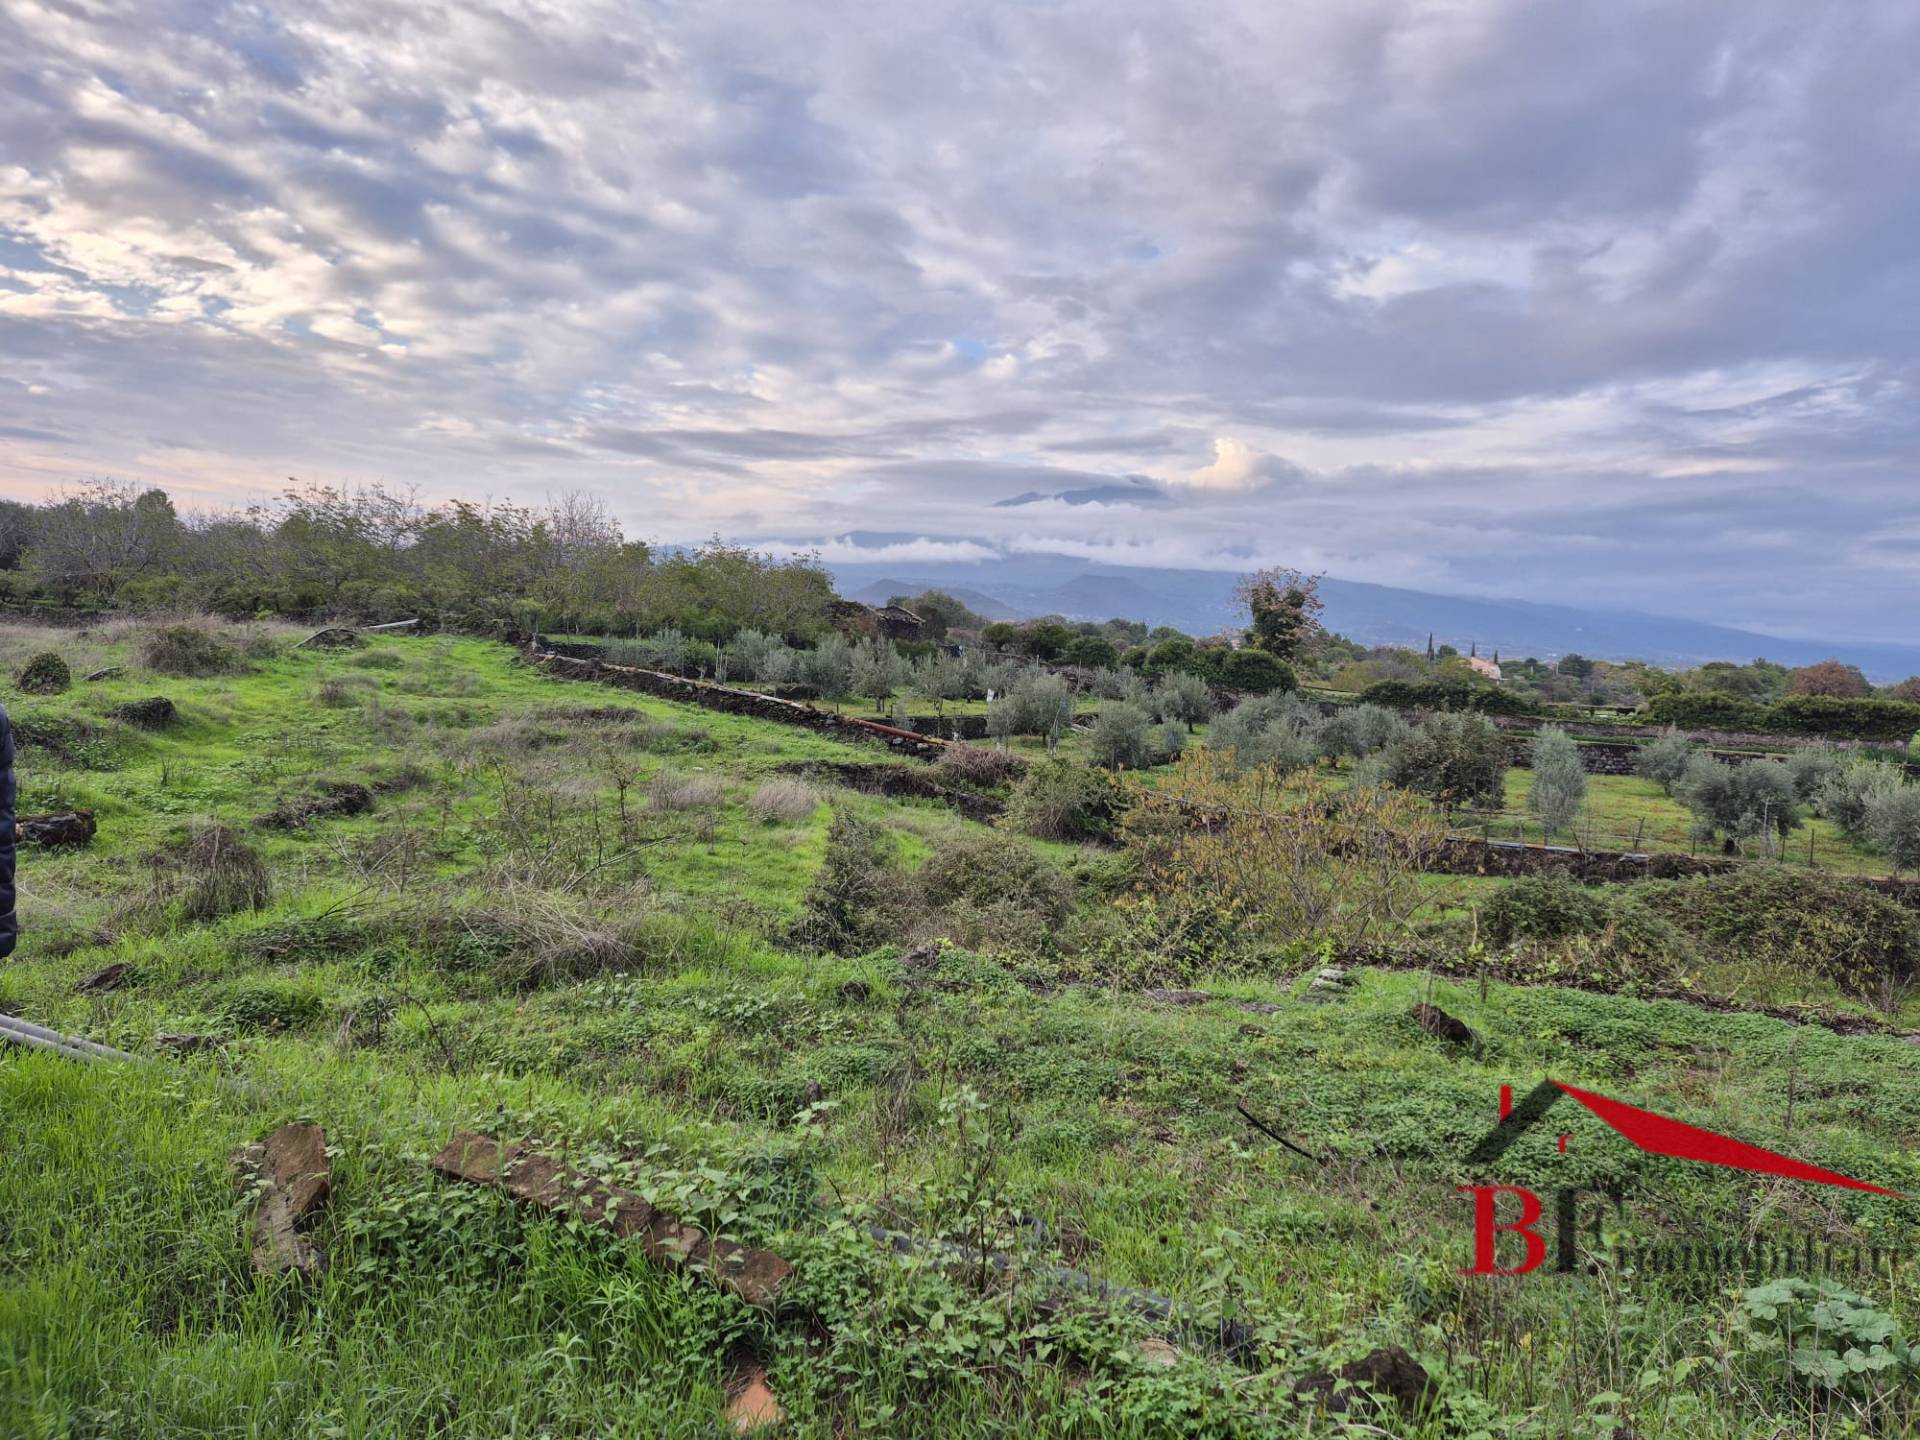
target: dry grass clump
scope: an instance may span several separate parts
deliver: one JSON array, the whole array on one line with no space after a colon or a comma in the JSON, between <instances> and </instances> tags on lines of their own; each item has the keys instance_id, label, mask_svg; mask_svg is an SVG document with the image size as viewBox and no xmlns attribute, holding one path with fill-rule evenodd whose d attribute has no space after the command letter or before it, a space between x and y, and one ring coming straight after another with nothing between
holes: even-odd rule
<instances>
[{"instance_id":1,"label":"dry grass clump","mask_svg":"<svg viewBox=\"0 0 1920 1440\"><path fill-rule=\"evenodd\" d=\"M172 676L196 678L241 673L247 668L241 649L208 626L192 623L162 625L149 631L138 643L139 662L151 671Z\"/></svg>"},{"instance_id":2,"label":"dry grass clump","mask_svg":"<svg viewBox=\"0 0 1920 1440\"><path fill-rule=\"evenodd\" d=\"M358 705L368 692L377 690L378 682L367 676L330 676L316 687L314 698L317 704L325 708L348 708Z\"/></svg>"},{"instance_id":3,"label":"dry grass clump","mask_svg":"<svg viewBox=\"0 0 1920 1440\"><path fill-rule=\"evenodd\" d=\"M666 721L635 708L611 705L549 707L540 713L540 718L571 732L589 733L605 741L614 741L653 754L709 754L721 748L706 727Z\"/></svg>"},{"instance_id":4,"label":"dry grass clump","mask_svg":"<svg viewBox=\"0 0 1920 1440\"><path fill-rule=\"evenodd\" d=\"M0 666L16 671L39 652L56 649L64 658L76 678L118 661L103 642L102 630L20 622L0 625Z\"/></svg>"},{"instance_id":5,"label":"dry grass clump","mask_svg":"<svg viewBox=\"0 0 1920 1440\"><path fill-rule=\"evenodd\" d=\"M1008 783L1021 773L1022 761L1011 753L983 747L955 743L946 746L934 768L935 775L943 781L987 788L997 788Z\"/></svg>"},{"instance_id":6,"label":"dry grass clump","mask_svg":"<svg viewBox=\"0 0 1920 1440\"><path fill-rule=\"evenodd\" d=\"M655 775L648 788L648 803L652 809L668 811L684 811L714 808L722 802L725 788L718 777L663 770Z\"/></svg>"},{"instance_id":7,"label":"dry grass clump","mask_svg":"<svg viewBox=\"0 0 1920 1440\"><path fill-rule=\"evenodd\" d=\"M530 755L546 746L552 737L538 719L524 713L512 713L504 716L490 725L473 729L457 739L458 748L463 751L477 752L500 757L518 757Z\"/></svg>"},{"instance_id":8,"label":"dry grass clump","mask_svg":"<svg viewBox=\"0 0 1920 1440\"><path fill-rule=\"evenodd\" d=\"M747 802L748 813L757 821L764 823L798 823L811 818L820 803L820 796L813 788L800 781L789 779L774 779L761 784Z\"/></svg>"},{"instance_id":9,"label":"dry grass clump","mask_svg":"<svg viewBox=\"0 0 1920 1440\"><path fill-rule=\"evenodd\" d=\"M636 969L647 959L649 934L658 906L642 886L590 903L542 887L506 881L496 884L479 904L444 896L415 913L416 949L451 970L483 970L504 984L520 988L576 981L606 972Z\"/></svg>"},{"instance_id":10,"label":"dry grass clump","mask_svg":"<svg viewBox=\"0 0 1920 1440\"><path fill-rule=\"evenodd\" d=\"M182 917L190 921L207 921L244 910L259 910L269 903L272 893L272 875L264 859L234 831L215 823L196 828L188 836L156 854L151 861L155 876L150 899L157 906L178 895Z\"/></svg>"}]
</instances>

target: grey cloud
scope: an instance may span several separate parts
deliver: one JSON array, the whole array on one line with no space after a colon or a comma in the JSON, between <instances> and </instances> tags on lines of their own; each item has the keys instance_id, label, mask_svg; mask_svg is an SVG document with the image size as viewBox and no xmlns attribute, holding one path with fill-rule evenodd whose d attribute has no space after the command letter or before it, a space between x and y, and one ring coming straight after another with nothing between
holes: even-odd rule
<instances>
[{"instance_id":1,"label":"grey cloud","mask_svg":"<svg viewBox=\"0 0 1920 1440\"><path fill-rule=\"evenodd\" d=\"M1916 308L1920 138L1902 107L1920 16L1895 0L1862 0L1840 25L1788 0L1681 9L1647 0L1570 10L1499 0L1435 9L1395 0L1176 8L1123 0L1105 11L849 0L804 10L753 0L651 11L587 0L528 15L491 6L22 4L0 17L0 472L15 492L106 472L231 495L296 473L537 499L556 479L600 489L638 532L683 539L731 526L790 536L872 529L1057 544L1201 565L1290 556L1362 578L1673 608L1779 626L1897 629L1914 601L1898 540L1920 517L1909 466L1920 445ZM1009 498L1119 494L1140 474L1173 498L1142 520L1127 503L998 506ZM1192 486L1222 444L1249 458L1244 485Z\"/></svg>"}]
</instances>

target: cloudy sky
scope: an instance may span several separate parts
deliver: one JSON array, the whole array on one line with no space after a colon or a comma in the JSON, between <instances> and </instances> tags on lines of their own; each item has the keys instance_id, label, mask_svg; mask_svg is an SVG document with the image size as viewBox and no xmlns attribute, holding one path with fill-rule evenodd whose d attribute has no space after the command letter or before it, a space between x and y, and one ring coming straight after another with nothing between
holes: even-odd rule
<instances>
[{"instance_id":1,"label":"cloudy sky","mask_svg":"<svg viewBox=\"0 0 1920 1440\"><path fill-rule=\"evenodd\" d=\"M1920 8L1889 4L1325 0L1321 3L779 3L459 5L381 0L0 0L0 492L29 497L99 475L163 484L186 506L211 508L273 493L289 477L531 501L572 489L602 493L633 534L675 541L717 532L855 557L863 532L893 533L896 559L955 558L1050 550L1121 564L1241 569L1256 559L1414 587L1664 611L1785 633L1910 640L1920 586L1920 85Z\"/></svg>"}]
</instances>

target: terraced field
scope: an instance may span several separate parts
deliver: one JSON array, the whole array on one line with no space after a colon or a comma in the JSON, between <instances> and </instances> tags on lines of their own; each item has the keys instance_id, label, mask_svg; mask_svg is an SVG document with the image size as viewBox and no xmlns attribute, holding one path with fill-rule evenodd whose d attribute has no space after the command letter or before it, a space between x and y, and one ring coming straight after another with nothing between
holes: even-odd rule
<instances>
[{"instance_id":1,"label":"terraced field","mask_svg":"<svg viewBox=\"0 0 1920 1440\"><path fill-rule=\"evenodd\" d=\"M1844 1345L1800 1337L1846 1373L1821 1379L1774 1344L1754 1285L1812 1273L1782 1260L1745 1273L1674 1274L1633 1259L1652 1244L1733 1247L1770 1236L1901 1252L1920 1210L1920 1057L1904 988L1869 998L1782 968L1689 962L1658 980L1610 960L1606 986L1495 952L1476 927L1504 883L1428 877L1420 937L1459 962L1430 970L1344 964L1312 943L1164 975L1131 963L1114 919L1144 902L1125 850L1036 840L933 799L892 798L840 784L852 768L916 763L792 728L551 679L483 641L392 637L348 651L292 650L289 632L222 633L232 671L189 679L144 668L141 629L13 633L4 660L60 648L78 673L117 663L119 676L9 703L21 735L22 813L91 808L100 830L90 848L22 852L22 949L0 968L0 1010L151 1059L102 1065L0 1050L0 1432L9 1435L722 1435L736 1432L762 1379L794 1435L1770 1435L1906 1433L1916 1420L1903 1365L1848 1337L1914 1321L1909 1272L1850 1275ZM1569 1104L1506 1151L1498 1180L1540 1189L1622 1183L1632 1199L1581 1240L1574 1273L1474 1276L1470 1150L1498 1117L1500 1091L1551 1076L1903 1193L1816 1187L1654 1156ZM594 1226L437 1173L428 1162L457 1130L501 1136L794 1267L775 1304L755 1305ZM253 1193L229 1174L234 1152L291 1120L325 1127L333 1193L305 1233L326 1259L316 1274L257 1273L248 1253ZM1425 1392L1371 1401L1332 1376L1399 1346L1427 1377ZM152 732L113 718L116 706L164 693L180 718ZM1470 1042L1448 1042L1411 1013L1426 1004L1467 1025ZM830 948L823 925L886 927Z\"/></svg>"}]
</instances>

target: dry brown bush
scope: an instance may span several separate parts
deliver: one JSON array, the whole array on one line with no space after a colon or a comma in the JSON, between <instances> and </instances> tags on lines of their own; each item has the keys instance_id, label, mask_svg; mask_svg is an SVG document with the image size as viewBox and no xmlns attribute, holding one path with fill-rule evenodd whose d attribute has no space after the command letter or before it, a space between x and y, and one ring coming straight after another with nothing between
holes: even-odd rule
<instances>
[{"instance_id":1,"label":"dry brown bush","mask_svg":"<svg viewBox=\"0 0 1920 1440\"><path fill-rule=\"evenodd\" d=\"M263 908L272 897L271 872L262 857L235 832L217 823L198 827L183 839L152 857L154 876L151 898L157 905L180 896L182 917L194 921L207 921L242 910Z\"/></svg>"},{"instance_id":2,"label":"dry brown bush","mask_svg":"<svg viewBox=\"0 0 1920 1440\"><path fill-rule=\"evenodd\" d=\"M983 747L956 743L946 746L934 768L935 775L943 781L989 788L998 788L1008 783L1021 773L1023 763L1014 754Z\"/></svg>"},{"instance_id":3,"label":"dry brown bush","mask_svg":"<svg viewBox=\"0 0 1920 1440\"><path fill-rule=\"evenodd\" d=\"M760 785L749 800L747 808L754 819L766 823L798 823L811 818L820 803L820 796L813 788L800 781L788 779L773 779Z\"/></svg>"},{"instance_id":4,"label":"dry brown bush","mask_svg":"<svg viewBox=\"0 0 1920 1440\"><path fill-rule=\"evenodd\" d=\"M648 788L648 801L651 808L659 810L682 811L713 808L721 803L725 788L718 777L663 770L655 775Z\"/></svg>"}]
</instances>

